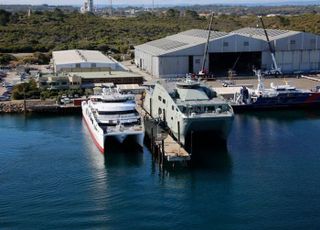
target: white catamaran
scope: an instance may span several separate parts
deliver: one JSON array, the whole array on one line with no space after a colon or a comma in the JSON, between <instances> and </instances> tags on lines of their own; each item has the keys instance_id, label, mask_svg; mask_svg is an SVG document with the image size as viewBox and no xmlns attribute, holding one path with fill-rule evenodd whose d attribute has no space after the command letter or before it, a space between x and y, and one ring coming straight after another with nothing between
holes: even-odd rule
<instances>
[{"instance_id":1,"label":"white catamaran","mask_svg":"<svg viewBox=\"0 0 320 230\"><path fill-rule=\"evenodd\" d=\"M121 144L125 141L130 140L142 147L143 146L144 132L144 126L140 116L136 109L135 97L131 94L123 94L113 87L103 88L102 93L97 95L91 96L88 101L82 102L82 108L83 118L95 143L100 151L104 153L108 138L113 138Z\"/></svg>"}]
</instances>

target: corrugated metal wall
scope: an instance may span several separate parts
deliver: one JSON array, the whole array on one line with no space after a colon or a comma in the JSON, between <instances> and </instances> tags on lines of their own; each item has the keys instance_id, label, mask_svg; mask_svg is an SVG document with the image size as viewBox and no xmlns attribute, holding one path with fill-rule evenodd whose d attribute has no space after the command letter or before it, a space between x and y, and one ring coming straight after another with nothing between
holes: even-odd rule
<instances>
[{"instance_id":1,"label":"corrugated metal wall","mask_svg":"<svg viewBox=\"0 0 320 230\"><path fill-rule=\"evenodd\" d=\"M273 44L276 50L276 59L278 63L278 66L282 68L283 72L288 73L303 71L307 72L311 71L320 70L320 36L307 33L298 33L290 36L281 38L274 41ZM156 77L167 77L182 76L189 72L189 56L193 56L193 68L194 72L200 72L204 50L204 44L196 45L196 46L166 54L158 57L147 53L148 51L136 49L135 54L135 61L137 65L140 65L140 60L141 58L142 69ZM230 35L211 41L209 45L209 53L234 52L262 52L261 69L270 69L272 66L272 61L267 42L263 40L231 33ZM208 61L206 67L208 69Z\"/></svg>"}]
</instances>

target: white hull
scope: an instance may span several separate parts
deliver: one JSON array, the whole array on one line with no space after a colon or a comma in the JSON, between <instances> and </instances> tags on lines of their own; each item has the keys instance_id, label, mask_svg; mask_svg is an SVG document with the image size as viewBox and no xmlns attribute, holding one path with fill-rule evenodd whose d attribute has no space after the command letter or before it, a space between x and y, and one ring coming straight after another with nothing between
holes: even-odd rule
<instances>
[{"instance_id":1,"label":"white hull","mask_svg":"<svg viewBox=\"0 0 320 230\"><path fill-rule=\"evenodd\" d=\"M103 153L104 153L109 138L111 137L118 141L120 145L121 144L127 140L129 139L140 146L141 147L143 147L144 133L144 131L133 131L127 130L115 132L108 133L104 133L100 126L98 124L95 120L95 119L90 117L90 110L86 102L83 102L82 107L82 112L83 118L88 128L92 138L95 144L102 154ZM88 115L86 111L87 109L89 110L89 114Z\"/></svg>"}]
</instances>

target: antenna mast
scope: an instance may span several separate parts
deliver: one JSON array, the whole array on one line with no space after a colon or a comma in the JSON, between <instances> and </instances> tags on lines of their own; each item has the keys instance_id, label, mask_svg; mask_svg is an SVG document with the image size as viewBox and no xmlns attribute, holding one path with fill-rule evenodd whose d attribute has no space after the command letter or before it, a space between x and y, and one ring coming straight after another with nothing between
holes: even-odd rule
<instances>
[{"instance_id":1,"label":"antenna mast","mask_svg":"<svg viewBox=\"0 0 320 230\"><path fill-rule=\"evenodd\" d=\"M109 15L110 17L113 16L113 7L112 9L113 5L113 1L111 0L110 0L110 4Z\"/></svg>"}]
</instances>

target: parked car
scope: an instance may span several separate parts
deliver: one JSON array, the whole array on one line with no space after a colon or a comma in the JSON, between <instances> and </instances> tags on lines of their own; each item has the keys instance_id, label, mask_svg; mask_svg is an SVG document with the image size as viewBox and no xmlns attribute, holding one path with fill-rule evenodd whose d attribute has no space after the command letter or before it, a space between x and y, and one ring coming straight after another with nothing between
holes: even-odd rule
<instances>
[{"instance_id":1,"label":"parked car","mask_svg":"<svg viewBox=\"0 0 320 230\"><path fill-rule=\"evenodd\" d=\"M0 96L0 101L6 101L10 100L10 97L6 96Z\"/></svg>"},{"instance_id":2,"label":"parked car","mask_svg":"<svg viewBox=\"0 0 320 230\"><path fill-rule=\"evenodd\" d=\"M65 97L66 98L62 98L61 101L62 104L70 104L71 102L71 100L69 98Z\"/></svg>"}]
</instances>

